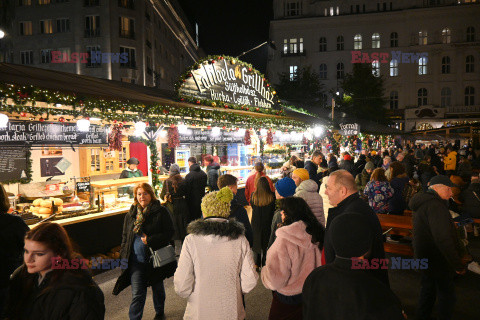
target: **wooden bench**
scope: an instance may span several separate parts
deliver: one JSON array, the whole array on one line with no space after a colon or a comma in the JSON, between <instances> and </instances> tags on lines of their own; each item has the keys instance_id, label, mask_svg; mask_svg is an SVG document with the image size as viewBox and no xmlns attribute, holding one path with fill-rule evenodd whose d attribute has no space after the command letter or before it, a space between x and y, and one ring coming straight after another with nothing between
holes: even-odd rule
<instances>
[{"instance_id":1,"label":"wooden bench","mask_svg":"<svg viewBox=\"0 0 480 320\"><path fill-rule=\"evenodd\" d=\"M399 254L399 255L408 256L413 256L413 249L411 245L409 244L391 243L385 242L384 245L384 249L386 253Z\"/></svg>"},{"instance_id":2,"label":"wooden bench","mask_svg":"<svg viewBox=\"0 0 480 320\"><path fill-rule=\"evenodd\" d=\"M480 218L475 218L473 219L474 223L479 224L480 224Z\"/></svg>"},{"instance_id":3,"label":"wooden bench","mask_svg":"<svg viewBox=\"0 0 480 320\"><path fill-rule=\"evenodd\" d=\"M413 215L413 211L409 210L404 210L404 211L403 215L406 216L410 216L410 217Z\"/></svg>"}]
</instances>

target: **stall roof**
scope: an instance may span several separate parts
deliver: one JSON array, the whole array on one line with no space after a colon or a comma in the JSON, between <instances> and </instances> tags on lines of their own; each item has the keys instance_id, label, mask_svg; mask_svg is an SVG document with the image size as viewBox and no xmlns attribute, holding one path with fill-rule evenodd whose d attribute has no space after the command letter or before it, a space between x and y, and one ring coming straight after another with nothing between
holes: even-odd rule
<instances>
[{"instance_id":1,"label":"stall roof","mask_svg":"<svg viewBox=\"0 0 480 320\"><path fill-rule=\"evenodd\" d=\"M37 68L29 66L5 63L0 63L0 83L4 83L20 85L31 85L46 89L55 90L67 93L75 93L98 98L118 100L125 100L148 104L162 104L178 107L185 107L243 114L257 117L286 118L282 116L230 109L226 110L219 108L214 108L206 106L201 106L184 102L175 101L175 92L151 87L146 87L118 81L99 78L52 70ZM298 117L287 116L287 118L295 118L301 121Z\"/></svg>"}]
</instances>

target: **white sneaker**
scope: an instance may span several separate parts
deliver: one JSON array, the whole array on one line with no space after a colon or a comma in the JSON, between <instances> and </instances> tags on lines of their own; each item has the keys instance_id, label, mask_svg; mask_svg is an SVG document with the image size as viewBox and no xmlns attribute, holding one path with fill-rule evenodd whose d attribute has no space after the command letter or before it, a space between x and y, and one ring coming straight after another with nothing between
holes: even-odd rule
<instances>
[{"instance_id":1,"label":"white sneaker","mask_svg":"<svg viewBox=\"0 0 480 320\"><path fill-rule=\"evenodd\" d=\"M470 271L475 273L480 274L480 266L477 262L473 261L472 262L468 264L468 270L470 270Z\"/></svg>"}]
</instances>

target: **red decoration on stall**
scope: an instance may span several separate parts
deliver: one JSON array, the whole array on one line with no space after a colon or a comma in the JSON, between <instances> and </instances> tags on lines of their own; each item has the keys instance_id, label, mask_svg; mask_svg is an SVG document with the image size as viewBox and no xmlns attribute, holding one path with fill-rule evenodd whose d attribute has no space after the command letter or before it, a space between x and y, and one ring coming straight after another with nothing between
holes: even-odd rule
<instances>
[{"instance_id":1,"label":"red decoration on stall","mask_svg":"<svg viewBox=\"0 0 480 320\"><path fill-rule=\"evenodd\" d=\"M19 114L23 117L26 117L27 115L27 113L26 112L22 112Z\"/></svg>"},{"instance_id":2,"label":"red decoration on stall","mask_svg":"<svg viewBox=\"0 0 480 320\"><path fill-rule=\"evenodd\" d=\"M115 150L121 151L122 149L122 141L121 137L122 135L120 126L116 124L115 124L111 126L111 130L108 137L109 147L110 149Z\"/></svg>"},{"instance_id":3,"label":"red decoration on stall","mask_svg":"<svg viewBox=\"0 0 480 320\"><path fill-rule=\"evenodd\" d=\"M267 133L266 142L267 145L272 145L273 143L273 134L271 130L270 129Z\"/></svg>"},{"instance_id":4,"label":"red decoration on stall","mask_svg":"<svg viewBox=\"0 0 480 320\"><path fill-rule=\"evenodd\" d=\"M44 122L45 120L42 116L39 120L40 122Z\"/></svg>"},{"instance_id":5,"label":"red decoration on stall","mask_svg":"<svg viewBox=\"0 0 480 320\"><path fill-rule=\"evenodd\" d=\"M168 147L171 148L175 148L179 146L180 145L178 127L173 126L175 127L172 128L172 127L168 129Z\"/></svg>"},{"instance_id":6,"label":"red decoration on stall","mask_svg":"<svg viewBox=\"0 0 480 320\"><path fill-rule=\"evenodd\" d=\"M61 123L65 122L65 118L64 117L60 117L59 120L59 122L63 122Z\"/></svg>"},{"instance_id":7,"label":"red decoration on stall","mask_svg":"<svg viewBox=\"0 0 480 320\"><path fill-rule=\"evenodd\" d=\"M246 145L250 145L251 143L251 139L250 130L246 130L245 133L244 140L244 144Z\"/></svg>"}]
</instances>

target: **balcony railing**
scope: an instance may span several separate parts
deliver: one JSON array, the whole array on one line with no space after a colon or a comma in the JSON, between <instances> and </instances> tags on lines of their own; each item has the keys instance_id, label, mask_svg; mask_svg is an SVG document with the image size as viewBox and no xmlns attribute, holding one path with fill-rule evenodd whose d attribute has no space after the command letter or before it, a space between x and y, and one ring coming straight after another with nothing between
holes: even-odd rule
<instances>
[{"instance_id":1,"label":"balcony railing","mask_svg":"<svg viewBox=\"0 0 480 320\"><path fill-rule=\"evenodd\" d=\"M87 38L96 37L100 36L100 29L86 29L85 32L85 37Z\"/></svg>"},{"instance_id":2,"label":"balcony railing","mask_svg":"<svg viewBox=\"0 0 480 320\"><path fill-rule=\"evenodd\" d=\"M447 108L447 112L450 113L480 113L480 105L475 105L473 106L451 106Z\"/></svg>"},{"instance_id":3,"label":"balcony railing","mask_svg":"<svg viewBox=\"0 0 480 320\"><path fill-rule=\"evenodd\" d=\"M301 52L282 52L281 56L284 57L291 57L306 56L306 51L304 50Z\"/></svg>"}]
</instances>

